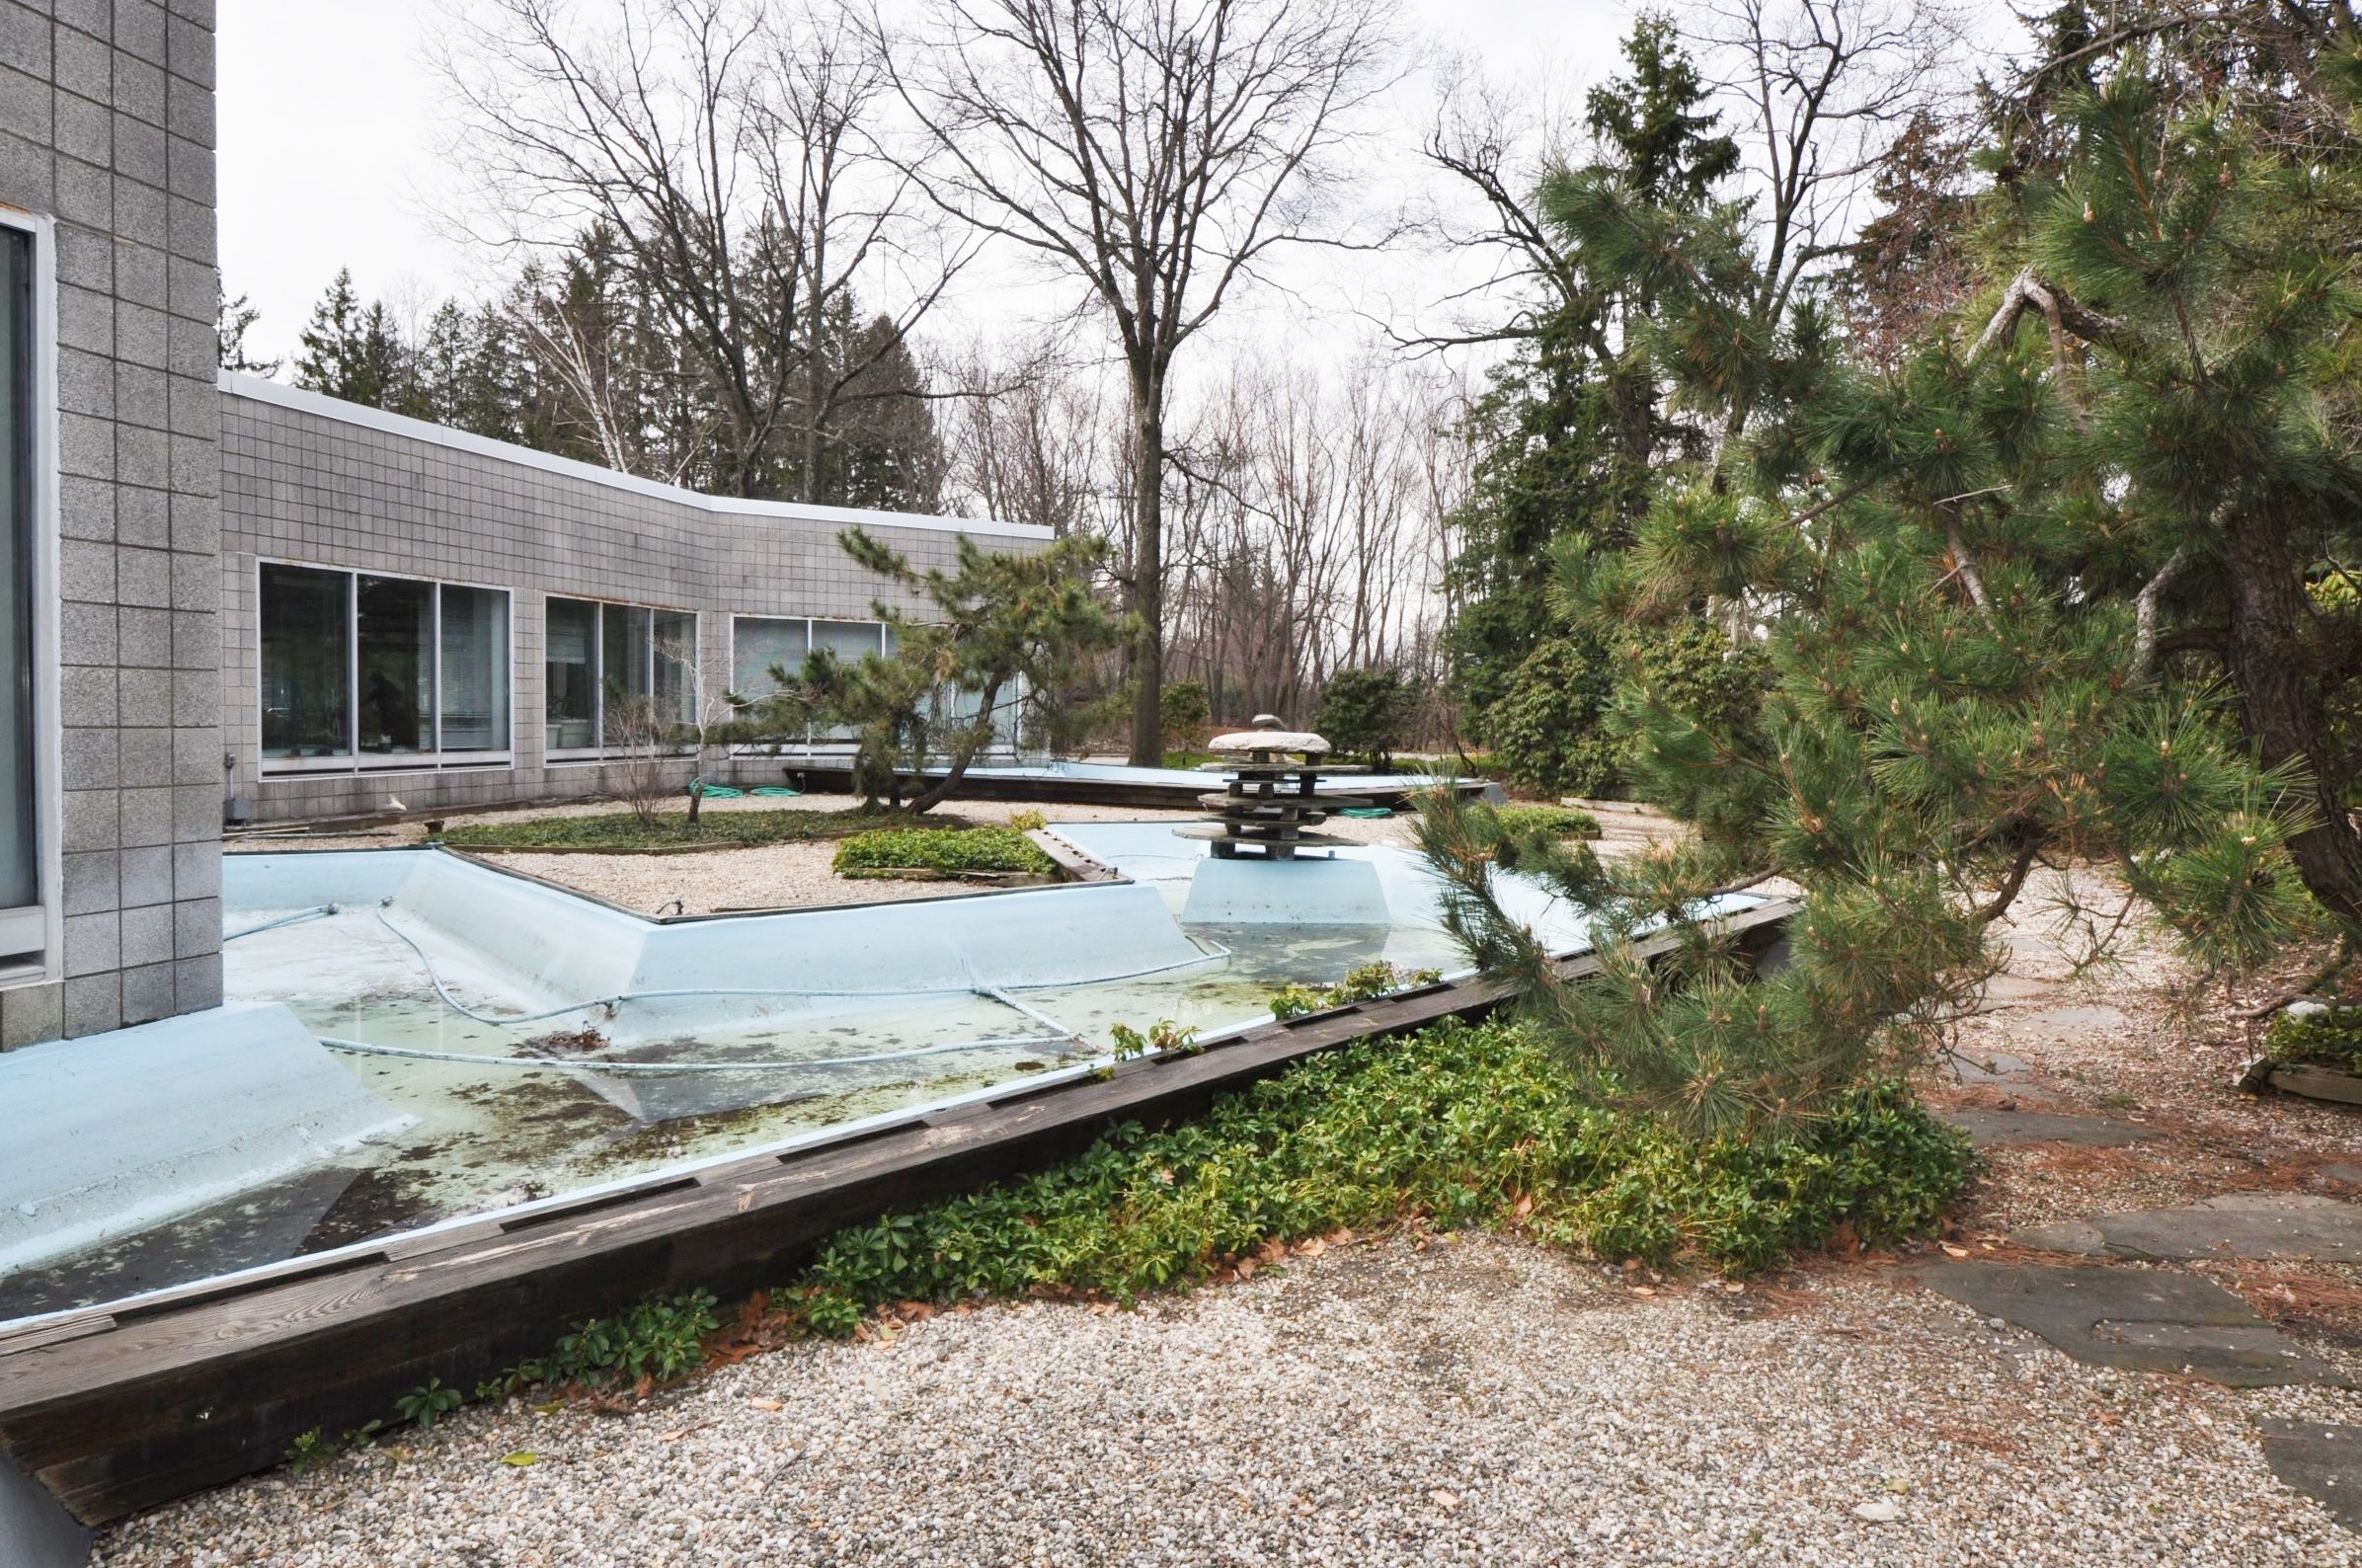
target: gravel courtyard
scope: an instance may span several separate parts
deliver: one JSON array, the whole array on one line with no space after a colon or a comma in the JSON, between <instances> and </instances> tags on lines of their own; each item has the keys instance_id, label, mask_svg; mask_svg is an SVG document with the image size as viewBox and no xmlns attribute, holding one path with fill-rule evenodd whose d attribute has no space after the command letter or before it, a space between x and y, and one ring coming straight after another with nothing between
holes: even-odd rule
<instances>
[{"instance_id":1,"label":"gravel courtyard","mask_svg":"<svg viewBox=\"0 0 2362 1568\"><path fill-rule=\"evenodd\" d=\"M654 1396L626 1413L479 1411L304 1476L247 1482L131 1523L106 1537L98 1560L112 1568L287 1565L1226 1564L1238 1563L2331 1564L2362 1562L2362 1543L2265 1470L2247 1418L2269 1414L2354 1420L2353 1394L2285 1389L2254 1393L2083 1367L1947 1302L1869 1273L1829 1274L1796 1289L1635 1291L1616 1278L1513 1240L1395 1240L1332 1248L1249 1283L1124 1312L1052 1302L940 1315L865 1344L799 1344Z\"/></svg>"},{"instance_id":2,"label":"gravel courtyard","mask_svg":"<svg viewBox=\"0 0 2362 1568\"><path fill-rule=\"evenodd\" d=\"M214 1565L1243 1564L1247 1563L2362 1564L2362 1539L2274 1476L2260 1453L2257 1425L2274 1418L2362 1427L2362 1393L2323 1385L2241 1391L2183 1376L2096 1369L1909 1282L1893 1258L1818 1259L1737 1289L1604 1268L1511 1237L1395 1235L1312 1245L1244 1283L1116 1307L1048 1301L920 1315L853 1344L801 1341L602 1411L594 1402L472 1409L299 1475L282 1469L122 1524L101 1537L107 1568L210 1568ZM1924 1084L1933 1104L2127 1118L2152 1136L2133 1148L1989 1148L1986 1179L1961 1208L1954 1254L2040 1265L2011 1235L2028 1222L2174 1204L2253 1188L2349 1198L2362 1191L2362 1114L2229 1088L2254 1033L2249 996L2205 988L2158 953L2079 978L2032 917L2009 925L2012 970L1959 1034L1963 1058L2018 1063L2015 1076L1970 1083L1939 1062ZM2362 1379L2362 1265L2203 1259L2184 1266L2236 1292L2335 1372ZM687 868L660 858L567 856L548 869L642 907ZM787 879L738 852L698 857L715 902L735 869L776 891ZM1648 813L1606 812L1610 853L1641 849L1665 830ZM1375 839L1402 833L1397 822L1350 824ZM1007 808L962 806L975 821L1004 819Z\"/></svg>"}]
</instances>

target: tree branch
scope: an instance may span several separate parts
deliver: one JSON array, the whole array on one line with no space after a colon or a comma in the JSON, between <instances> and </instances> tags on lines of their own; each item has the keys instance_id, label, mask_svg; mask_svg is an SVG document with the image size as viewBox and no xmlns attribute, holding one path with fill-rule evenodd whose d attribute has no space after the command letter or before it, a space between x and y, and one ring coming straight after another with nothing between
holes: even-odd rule
<instances>
[{"instance_id":1,"label":"tree branch","mask_svg":"<svg viewBox=\"0 0 2362 1568\"><path fill-rule=\"evenodd\" d=\"M2176 550L2152 579L2140 589L2135 598L2136 631L2134 656L2128 679L2133 685L2145 682L2152 672L2159 657L2158 612L2162 595L2188 566L2189 552L2185 547Z\"/></svg>"}]
</instances>

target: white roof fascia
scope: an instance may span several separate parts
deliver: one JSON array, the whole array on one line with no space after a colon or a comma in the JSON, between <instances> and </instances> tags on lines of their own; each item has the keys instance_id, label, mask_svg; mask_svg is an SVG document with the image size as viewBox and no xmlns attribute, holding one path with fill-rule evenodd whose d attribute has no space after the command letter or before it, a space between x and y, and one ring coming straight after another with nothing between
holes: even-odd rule
<instances>
[{"instance_id":1,"label":"white roof fascia","mask_svg":"<svg viewBox=\"0 0 2362 1568\"><path fill-rule=\"evenodd\" d=\"M652 497L721 514L823 522L869 527L906 528L1047 542L1055 536L1051 528L1039 525L785 502L719 497L502 441L257 377L221 370L217 384L223 393L569 477L618 490Z\"/></svg>"}]
</instances>

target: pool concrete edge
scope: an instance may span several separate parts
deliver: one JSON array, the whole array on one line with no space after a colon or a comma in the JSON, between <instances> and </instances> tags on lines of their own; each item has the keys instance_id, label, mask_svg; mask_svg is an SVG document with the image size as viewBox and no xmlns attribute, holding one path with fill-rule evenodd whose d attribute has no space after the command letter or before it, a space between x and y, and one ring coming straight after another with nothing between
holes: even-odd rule
<instances>
[{"instance_id":1,"label":"pool concrete edge","mask_svg":"<svg viewBox=\"0 0 2362 1568\"><path fill-rule=\"evenodd\" d=\"M164 1300L44 1319L0 1339L0 1447L85 1524L98 1525L276 1463L305 1430L344 1431L388 1414L398 1395L434 1377L460 1388L545 1349L582 1317L615 1311L654 1292L703 1287L725 1295L781 1283L825 1236L887 1212L1055 1163L1120 1120L1172 1120L1312 1054L1494 1010L1506 993L1474 979L1292 1022L1248 1027L1195 1054L1124 1062L1109 1075L1030 1087L783 1153L759 1154L526 1216L485 1219L236 1289L192 1288ZM1795 905L1776 900L1730 917L1726 926L1750 946L1772 942ZM1564 967L1570 979L1597 969L1586 958Z\"/></svg>"}]
</instances>

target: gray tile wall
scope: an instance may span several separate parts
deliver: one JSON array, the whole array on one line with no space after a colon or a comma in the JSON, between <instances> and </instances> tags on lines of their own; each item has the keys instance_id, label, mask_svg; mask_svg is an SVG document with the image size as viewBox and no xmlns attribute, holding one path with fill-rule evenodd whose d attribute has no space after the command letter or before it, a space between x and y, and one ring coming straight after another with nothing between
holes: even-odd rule
<instances>
[{"instance_id":1,"label":"gray tile wall","mask_svg":"<svg viewBox=\"0 0 2362 1568\"><path fill-rule=\"evenodd\" d=\"M0 991L0 1047L96 1032L214 1005L219 999L220 596L217 426L212 0L0 0L0 200L56 217L63 691L65 981Z\"/></svg>"},{"instance_id":2,"label":"gray tile wall","mask_svg":"<svg viewBox=\"0 0 2362 1568\"><path fill-rule=\"evenodd\" d=\"M634 603L698 613L700 657L713 694L728 688L732 614L869 620L883 585L842 553L834 519L724 512L508 458L226 389L222 392L221 742L230 760L227 791L248 801L256 823L381 813L396 799L411 812L610 794L613 770L597 763L548 759L544 743L544 600L549 594ZM436 579L511 591L512 765L273 775L260 750L258 563L267 560ZM952 564L958 534L942 527L873 526L917 567ZM780 765L748 763L733 774L746 783L778 782ZM1027 550L1040 544L1003 536L983 540L991 549ZM693 763L674 768L684 784Z\"/></svg>"}]
</instances>

